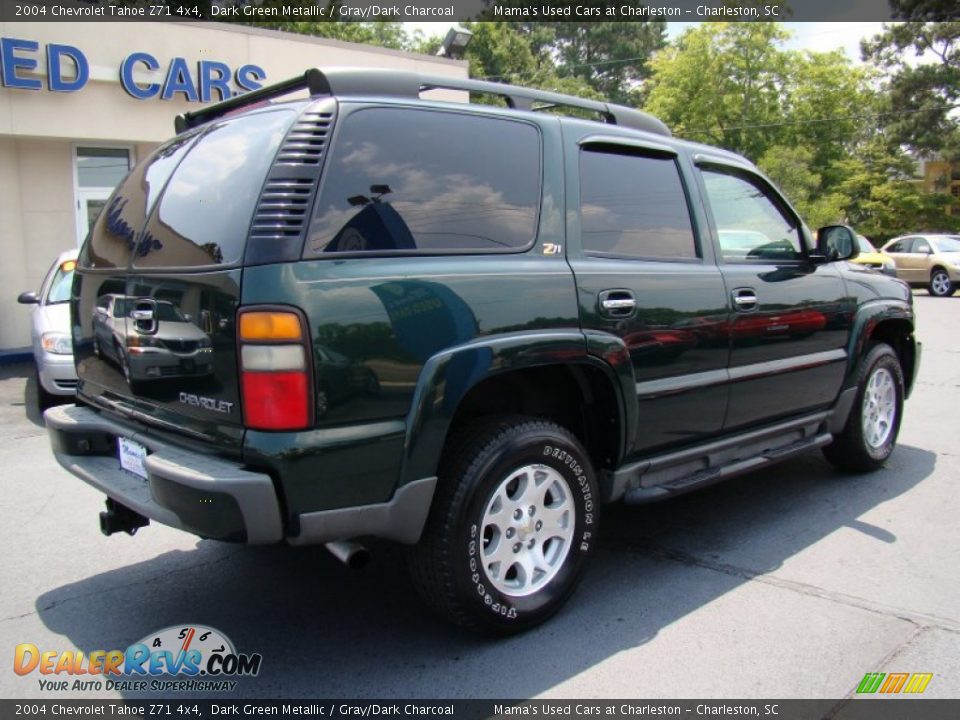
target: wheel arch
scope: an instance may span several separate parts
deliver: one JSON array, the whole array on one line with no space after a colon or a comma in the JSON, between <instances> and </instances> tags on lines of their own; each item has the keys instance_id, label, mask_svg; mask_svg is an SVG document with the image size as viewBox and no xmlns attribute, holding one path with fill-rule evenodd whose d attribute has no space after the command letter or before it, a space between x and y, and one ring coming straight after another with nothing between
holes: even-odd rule
<instances>
[{"instance_id":1,"label":"wheel arch","mask_svg":"<svg viewBox=\"0 0 960 720\"><path fill-rule=\"evenodd\" d=\"M624 450L628 422L621 381L613 366L587 352L583 333L577 330L490 337L455 348L431 358L421 372L411 411L407 419L404 458L399 483L403 485L420 477L435 476L448 438L473 419L500 413L545 417L569 429L585 446L599 472L616 466Z\"/></svg>"},{"instance_id":2,"label":"wheel arch","mask_svg":"<svg viewBox=\"0 0 960 720\"><path fill-rule=\"evenodd\" d=\"M854 322L854 330L849 351L850 360L845 387L849 387L856 379L857 368L873 343L883 342L891 346L897 354L903 371L905 387L905 394L907 398L912 390L917 369L918 353L915 335L915 317L910 303L896 301L868 303L860 308Z\"/></svg>"}]
</instances>

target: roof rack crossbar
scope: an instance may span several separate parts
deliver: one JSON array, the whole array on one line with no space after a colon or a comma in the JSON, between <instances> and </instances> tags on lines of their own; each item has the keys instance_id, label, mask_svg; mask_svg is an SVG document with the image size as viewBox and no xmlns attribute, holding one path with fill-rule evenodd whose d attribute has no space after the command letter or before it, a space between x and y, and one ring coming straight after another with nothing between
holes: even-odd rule
<instances>
[{"instance_id":1,"label":"roof rack crossbar","mask_svg":"<svg viewBox=\"0 0 960 720\"><path fill-rule=\"evenodd\" d=\"M648 113L628 107L552 92L474 79L419 74L411 71L379 70L360 68L332 68L325 70L313 68L294 78L249 92L202 109L180 115L176 119L176 129L179 133L237 109L305 89L312 95L353 96L380 96L419 98L421 92L436 89L458 90L502 97L510 108L520 110L542 110L555 107L567 107L596 113L609 123L670 137L671 132L663 122ZM541 107L534 108L534 103L540 103Z\"/></svg>"}]
</instances>

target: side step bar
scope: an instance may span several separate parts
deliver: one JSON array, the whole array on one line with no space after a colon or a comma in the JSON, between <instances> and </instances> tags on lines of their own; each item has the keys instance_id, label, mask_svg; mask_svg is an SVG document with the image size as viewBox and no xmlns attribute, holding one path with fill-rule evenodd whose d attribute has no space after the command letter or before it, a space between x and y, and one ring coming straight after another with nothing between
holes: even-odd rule
<instances>
[{"instance_id":1,"label":"side step bar","mask_svg":"<svg viewBox=\"0 0 960 720\"><path fill-rule=\"evenodd\" d=\"M758 429L742 432L695 447L665 453L628 464L604 477L605 501L624 499L627 503L639 503L668 497L712 484L733 476L765 466L810 449L827 445L845 423L857 388L850 388L843 391L832 409L813 413Z\"/></svg>"},{"instance_id":2,"label":"side step bar","mask_svg":"<svg viewBox=\"0 0 960 720\"><path fill-rule=\"evenodd\" d=\"M627 504L643 504L672 497L719 482L728 478L770 465L809 449L824 446L832 442L833 436L829 433L822 433L814 436L745 460L735 461L719 467L700 471L663 484L646 487L637 487L627 490L623 498Z\"/></svg>"}]
</instances>

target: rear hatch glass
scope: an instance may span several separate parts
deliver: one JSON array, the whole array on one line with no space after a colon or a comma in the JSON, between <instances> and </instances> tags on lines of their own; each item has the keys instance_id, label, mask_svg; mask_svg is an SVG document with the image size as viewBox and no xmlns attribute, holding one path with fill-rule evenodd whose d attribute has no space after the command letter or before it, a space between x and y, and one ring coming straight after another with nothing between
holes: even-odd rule
<instances>
[{"instance_id":1,"label":"rear hatch glass","mask_svg":"<svg viewBox=\"0 0 960 720\"><path fill-rule=\"evenodd\" d=\"M85 399L152 424L229 446L238 446L242 426L237 373L235 323L242 276L241 264L250 223L262 185L283 137L297 114L289 109L277 109L220 121L167 143L137 165L108 202L82 249L72 307L80 393Z\"/></svg>"}]
</instances>

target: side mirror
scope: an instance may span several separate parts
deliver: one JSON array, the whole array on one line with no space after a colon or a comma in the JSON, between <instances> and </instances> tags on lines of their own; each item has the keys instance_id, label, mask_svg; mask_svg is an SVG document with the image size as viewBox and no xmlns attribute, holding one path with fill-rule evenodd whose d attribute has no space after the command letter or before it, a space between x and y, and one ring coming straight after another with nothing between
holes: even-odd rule
<instances>
[{"instance_id":1,"label":"side mirror","mask_svg":"<svg viewBox=\"0 0 960 720\"><path fill-rule=\"evenodd\" d=\"M21 304L39 304L40 300L36 292L23 292L17 297L17 302Z\"/></svg>"},{"instance_id":2,"label":"side mirror","mask_svg":"<svg viewBox=\"0 0 960 720\"><path fill-rule=\"evenodd\" d=\"M848 260L855 258L859 253L859 247L856 241L855 233L852 228L842 225L820 227L817 232L817 254L824 257L829 261Z\"/></svg>"}]
</instances>

